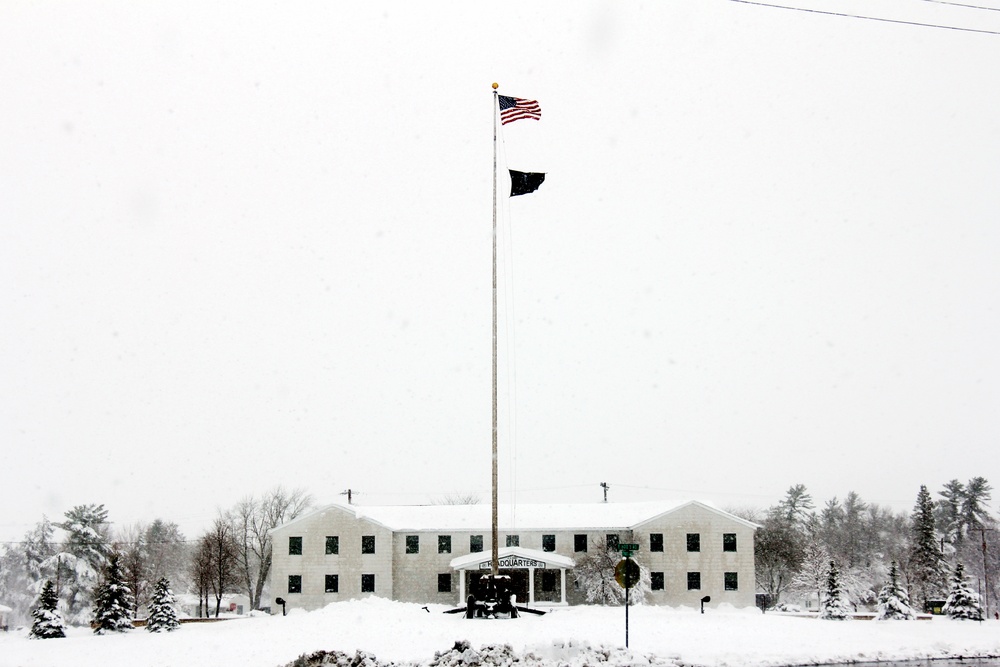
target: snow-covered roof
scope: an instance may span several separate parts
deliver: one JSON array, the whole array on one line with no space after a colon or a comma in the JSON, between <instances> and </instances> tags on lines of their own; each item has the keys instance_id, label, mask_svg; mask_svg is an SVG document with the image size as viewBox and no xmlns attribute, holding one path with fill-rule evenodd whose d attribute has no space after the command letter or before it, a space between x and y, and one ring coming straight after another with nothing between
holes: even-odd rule
<instances>
[{"instance_id":1,"label":"snow-covered roof","mask_svg":"<svg viewBox=\"0 0 1000 667\"><path fill-rule=\"evenodd\" d=\"M630 503L535 504L500 505L498 509L498 528L503 531L518 530L586 530L633 527L689 505L696 505L752 528L758 528L755 524L699 501L654 501ZM277 528L282 528L299 522L317 513L337 509L354 514L357 519L368 519L393 531L416 531L445 530L449 531L484 530L492 526L491 506L486 504L460 505L360 506L332 503Z\"/></svg>"}]
</instances>

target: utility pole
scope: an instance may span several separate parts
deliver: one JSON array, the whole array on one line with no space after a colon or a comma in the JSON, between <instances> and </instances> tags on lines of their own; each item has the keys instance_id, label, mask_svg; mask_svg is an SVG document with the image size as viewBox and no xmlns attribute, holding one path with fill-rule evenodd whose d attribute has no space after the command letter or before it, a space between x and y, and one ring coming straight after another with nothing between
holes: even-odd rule
<instances>
[{"instance_id":1,"label":"utility pole","mask_svg":"<svg viewBox=\"0 0 1000 667\"><path fill-rule=\"evenodd\" d=\"M601 482L600 485L603 489L603 503L607 503L608 499L607 497L608 491L610 487L609 486L606 482Z\"/></svg>"},{"instance_id":2,"label":"utility pole","mask_svg":"<svg viewBox=\"0 0 1000 667\"><path fill-rule=\"evenodd\" d=\"M981 534L982 542L983 563L984 571L984 582L985 594L982 596L985 601L985 616L989 618L989 598L990 590L988 570L987 551L987 542L985 536L985 532L994 532L996 529L976 528Z\"/></svg>"}]
</instances>

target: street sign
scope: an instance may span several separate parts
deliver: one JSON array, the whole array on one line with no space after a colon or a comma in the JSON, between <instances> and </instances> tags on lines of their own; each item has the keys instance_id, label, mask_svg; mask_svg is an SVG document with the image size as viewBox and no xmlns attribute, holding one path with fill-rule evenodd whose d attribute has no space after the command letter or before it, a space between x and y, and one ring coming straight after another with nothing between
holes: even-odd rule
<instances>
[{"instance_id":1,"label":"street sign","mask_svg":"<svg viewBox=\"0 0 1000 667\"><path fill-rule=\"evenodd\" d=\"M618 584L626 589L634 587L639 582L640 576L640 569L638 563L628 558L624 558L618 563L615 569L615 578Z\"/></svg>"},{"instance_id":2,"label":"street sign","mask_svg":"<svg viewBox=\"0 0 1000 667\"><path fill-rule=\"evenodd\" d=\"M634 553L638 551L640 545L632 543L627 543L625 544L619 544L618 549L621 553L623 557L628 558L635 554Z\"/></svg>"}]
</instances>

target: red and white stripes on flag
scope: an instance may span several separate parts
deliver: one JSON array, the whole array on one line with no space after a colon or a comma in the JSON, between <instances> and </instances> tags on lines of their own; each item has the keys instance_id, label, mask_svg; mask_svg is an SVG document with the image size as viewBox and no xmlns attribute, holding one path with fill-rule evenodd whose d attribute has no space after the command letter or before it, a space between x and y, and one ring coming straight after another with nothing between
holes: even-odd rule
<instances>
[{"instance_id":1,"label":"red and white stripes on flag","mask_svg":"<svg viewBox=\"0 0 1000 667\"><path fill-rule=\"evenodd\" d=\"M526 118L540 120L541 116L540 104L536 101L500 95L498 96L501 124L504 125L510 122Z\"/></svg>"}]
</instances>

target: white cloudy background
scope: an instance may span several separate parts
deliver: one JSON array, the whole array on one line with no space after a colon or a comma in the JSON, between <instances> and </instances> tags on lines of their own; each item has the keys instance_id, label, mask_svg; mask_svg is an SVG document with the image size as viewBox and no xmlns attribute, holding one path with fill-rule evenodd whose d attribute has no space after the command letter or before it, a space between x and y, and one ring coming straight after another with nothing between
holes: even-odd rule
<instances>
[{"instance_id":1,"label":"white cloudy background","mask_svg":"<svg viewBox=\"0 0 1000 667\"><path fill-rule=\"evenodd\" d=\"M276 485L307 488L322 503L351 487L363 503L419 503L463 492L489 496L492 148L491 89L540 101L544 118L503 127L500 165L549 174L538 194L501 201L501 486L522 501L598 501L606 480L613 500L698 497L721 504L769 505L792 483L805 483L818 501L855 490L865 499L907 510L919 486L980 475L1000 484L996 453L1000 431L1000 98L996 77L1000 36L792 11L729 1L496 3L14 2L0 4L0 539L17 539L44 513L55 519L76 503L104 503L117 524L162 516L193 534L241 497ZM1000 32L1000 12L912 0L788 0L800 7Z\"/></svg>"}]
</instances>

